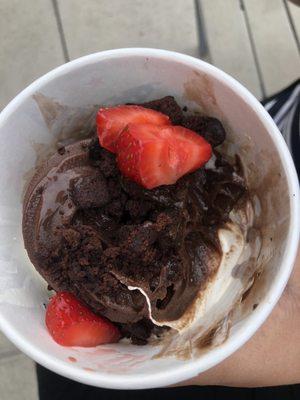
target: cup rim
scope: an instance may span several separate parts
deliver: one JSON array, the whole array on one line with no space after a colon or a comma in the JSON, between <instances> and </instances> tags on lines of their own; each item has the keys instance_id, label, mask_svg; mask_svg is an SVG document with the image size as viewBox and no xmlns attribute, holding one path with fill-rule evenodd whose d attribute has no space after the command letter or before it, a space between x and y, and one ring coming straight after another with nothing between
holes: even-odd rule
<instances>
[{"instance_id":1,"label":"cup rim","mask_svg":"<svg viewBox=\"0 0 300 400\"><path fill-rule=\"evenodd\" d=\"M118 374L85 371L52 356L35 347L32 343L15 330L14 326L0 314L0 328L4 333L20 350L45 367L71 379L87 384L100 387L116 389L142 389L166 386L189 379L214 366L229 356L244 344L254 334L267 318L279 299L285 287L292 270L298 247L300 219L298 177L290 154L285 141L271 117L255 97L243 86L231 76L205 61L183 54L167 50L148 48L124 48L99 52L75 59L52 70L33 82L17 95L3 110L0 114L0 128L15 111L23 101L41 88L48 82L83 66L88 64L97 63L105 59L118 58L131 56L154 57L184 64L202 72L207 73L228 86L247 102L247 104L262 122L269 134L277 150L286 174L290 200L290 224L287 237L287 244L283 255L284 267L280 269L269 291L272 295L265 303L261 303L259 307L248 317L247 322L242 331L234 332L222 345L211 350L198 359L192 359L173 368L162 372L152 373L150 375L138 373L129 376Z\"/></svg>"}]
</instances>

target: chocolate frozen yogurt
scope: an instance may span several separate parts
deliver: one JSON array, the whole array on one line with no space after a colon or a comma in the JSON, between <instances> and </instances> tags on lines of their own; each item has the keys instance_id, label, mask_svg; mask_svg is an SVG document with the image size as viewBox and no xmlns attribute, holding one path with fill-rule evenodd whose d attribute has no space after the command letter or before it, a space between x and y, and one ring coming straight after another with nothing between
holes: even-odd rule
<instances>
[{"instance_id":1,"label":"chocolate frozen yogurt","mask_svg":"<svg viewBox=\"0 0 300 400\"><path fill-rule=\"evenodd\" d=\"M146 344L150 337L161 337L172 332L184 332L203 317L200 301L213 302L214 295L221 292L214 280L231 279L236 267L250 258L246 239L251 222L247 188L238 158L232 163L216 147L224 142L226 134L222 124L217 119L183 111L172 96L164 98L139 105L120 106L99 110L97 118L98 136L95 128L91 137L62 147L39 167L29 184L24 198L23 219L23 232L25 247L33 264L54 291L72 294L88 312L85 322L90 318L95 326L100 319L104 325L112 323L116 330L103 341L92 341L92 345L127 337L135 344ZM52 308L51 321L46 324L53 333L53 319L58 318ZM63 324L56 324L54 329L59 330ZM74 341L60 344L79 344ZM80 345L89 345L87 341Z\"/></svg>"}]
</instances>

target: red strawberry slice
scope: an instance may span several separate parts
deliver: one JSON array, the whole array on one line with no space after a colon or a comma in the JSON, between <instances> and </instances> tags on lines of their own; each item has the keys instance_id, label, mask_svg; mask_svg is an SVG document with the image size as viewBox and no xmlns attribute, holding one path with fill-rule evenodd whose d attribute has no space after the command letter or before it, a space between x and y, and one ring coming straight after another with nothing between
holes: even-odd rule
<instances>
[{"instance_id":1,"label":"red strawberry slice","mask_svg":"<svg viewBox=\"0 0 300 400\"><path fill-rule=\"evenodd\" d=\"M204 138L193 131L179 126L171 126L166 130L170 136L169 139L169 154L170 162L176 170L179 177L191 172L192 172L201 167L211 158L212 152L211 146ZM171 155L173 155L173 159L177 160L177 165L172 164L172 160Z\"/></svg>"},{"instance_id":2,"label":"red strawberry slice","mask_svg":"<svg viewBox=\"0 0 300 400\"><path fill-rule=\"evenodd\" d=\"M97 132L101 146L110 151L115 153L115 143L120 133L129 123L142 124L165 125L171 125L169 117L157 111L134 105L121 105L116 107L106 108L100 108L97 115Z\"/></svg>"},{"instance_id":3,"label":"red strawberry slice","mask_svg":"<svg viewBox=\"0 0 300 400\"><path fill-rule=\"evenodd\" d=\"M120 338L120 334L117 327L107 320L96 315L85 306L73 295L67 292L60 292L52 297L46 311L46 325L51 335L56 342L63 346L72 346L91 347L106 343L112 343L117 342Z\"/></svg>"},{"instance_id":4,"label":"red strawberry slice","mask_svg":"<svg viewBox=\"0 0 300 400\"><path fill-rule=\"evenodd\" d=\"M149 189L162 185L174 184L180 177L197 169L204 165L210 159L212 152L211 145L202 137L190 130L179 126L156 126L147 124L141 125L129 124L122 132L119 136L116 146L118 165L122 174Z\"/></svg>"}]
</instances>

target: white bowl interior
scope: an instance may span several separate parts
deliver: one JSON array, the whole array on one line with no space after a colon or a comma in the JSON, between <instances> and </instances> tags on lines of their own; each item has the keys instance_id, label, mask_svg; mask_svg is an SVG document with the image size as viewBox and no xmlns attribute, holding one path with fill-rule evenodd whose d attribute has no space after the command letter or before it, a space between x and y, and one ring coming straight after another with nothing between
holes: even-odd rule
<instances>
[{"instance_id":1,"label":"white bowl interior","mask_svg":"<svg viewBox=\"0 0 300 400\"><path fill-rule=\"evenodd\" d=\"M3 112L0 118L0 215L0 326L12 341L31 357L52 370L76 380L99 386L117 388L136 388L162 386L189 378L222 360L247 340L264 320L278 299L288 278L295 254L297 241L297 228L290 222L297 223L297 182L291 159L283 141L271 120L254 98L234 80L208 64L190 57L164 51L140 49L128 49L101 53L82 58L52 71L23 91ZM226 342L219 347L211 349L196 359L183 361L174 358L152 359L158 348L151 346L138 347L127 344L108 345L90 349L67 348L57 345L46 331L44 321L45 310L43 304L47 302L48 296L45 283L34 270L24 249L21 231L22 195L28 172L36 164L37 150L50 145L55 136L61 135L61 131L72 124L78 116L85 115L86 107L97 104L115 104L127 102L141 102L171 94L183 105L202 110L208 114L220 118L230 132L228 151L236 148L243 160L252 193L256 193L261 202L261 212L257 227L262 231L263 249L258 262L264 268L262 276L256 283L250 301L259 305L254 311L248 307L235 323ZM41 112L33 95L38 95Z\"/></svg>"}]
</instances>

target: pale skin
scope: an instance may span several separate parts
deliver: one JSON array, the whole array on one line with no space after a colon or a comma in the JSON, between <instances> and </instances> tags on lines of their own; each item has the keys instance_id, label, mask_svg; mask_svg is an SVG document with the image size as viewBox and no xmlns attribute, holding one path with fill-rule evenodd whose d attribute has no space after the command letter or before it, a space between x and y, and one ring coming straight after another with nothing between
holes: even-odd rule
<instances>
[{"instance_id":1,"label":"pale skin","mask_svg":"<svg viewBox=\"0 0 300 400\"><path fill-rule=\"evenodd\" d=\"M300 383L300 246L293 271L285 290L280 300L267 320L257 332L243 347L221 363L215 367L184 383L184 385L216 385L240 387L250 387L275 386Z\"/></svg>"}]
</instances>

